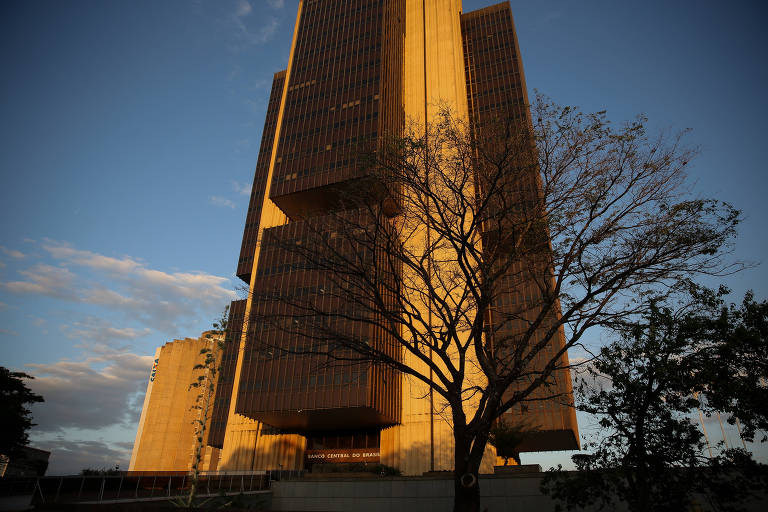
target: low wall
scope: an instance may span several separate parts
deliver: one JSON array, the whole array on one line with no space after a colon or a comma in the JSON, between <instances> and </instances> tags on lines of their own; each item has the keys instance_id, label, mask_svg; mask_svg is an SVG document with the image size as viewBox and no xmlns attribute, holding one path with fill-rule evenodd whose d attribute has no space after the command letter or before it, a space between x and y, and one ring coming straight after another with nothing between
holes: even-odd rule
<instances>
[{"instance_id":1,"label":"low wall","mask_svg":"<svg viewBox=\"0 0 768 512\"><path fill-rule=\"evenodd\" d=\"M335 512L349 511L380 512L405 512L409 511L432 512L450 512L453 508L453 479L426 477L381 477L377 479L347 479L303 480L273 482L272 488L273 492L272 506L274 511L312 511ZM484 476L480 477L481 501L481 510L486 509L490 512L508 511L512 501L516 509L543 511L554 509L554 502L539 491L541 473L511 476Z\"/></svg>"},{"instance_id":2,"label":"low wall","mask_svg":"<svg viewBox=\"0 0 768 512\"><path fill-rule=\"evenodd\" d=\"M376 479L333 478L310 480L277 481L272 483L272 511L371 512L451 512L453 508L453 480L442 475L422 477L380 477ZM480 476L481 505L480 510L490 512L506 512L514 510L542 512L555 510L555 502L540 492L539 487L545 473L518 473L511 475L484 475ZM748 512L762 512L768 500L768 495L765 490L739 504ZM693 505L690 510L709 511L714 509L703 504ZM615 506L612 510L618 512L627 512L627 507L622 503ZM590 507L583 512L590 512L597 509Z\"/></svg>"}]
</instances>

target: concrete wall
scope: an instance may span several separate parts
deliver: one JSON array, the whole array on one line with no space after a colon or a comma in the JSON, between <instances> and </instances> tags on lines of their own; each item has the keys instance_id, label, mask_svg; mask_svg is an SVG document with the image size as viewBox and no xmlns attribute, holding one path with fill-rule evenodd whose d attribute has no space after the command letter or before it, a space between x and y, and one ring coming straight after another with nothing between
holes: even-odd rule
<instances>
[{"instance_id":1,"label":"concrete wall","mask_svg":"<svg viewBox=\"0 0 768 512\"><path fill-rule=\"evenodd\" d=\"M272 510L297 512L306 511L340 512L345 511L386 512L451 512L453 508L453 480L437 477L410 477L380 478L375 477L368 479L348 479L301 480L273 482ZM480 477L481 501L480 511L497 512L516 510L530 512L551 511L555 509L555 502L540 492L539 487L544 473L509 475L486 475ZM768 493L763 492L739 504L745 511L754 512L765 510L765 505L768 501ZM714 510L706 505L694 505L688 510L703 512ZM627 507L622 504L610 510L617 512L627 512ZM588 507L585 512L596 510Z\"/></svg>"},{"instance_id":2,"label":"concrete wall","mask_svg":"<svg viewBox=\"0 0 768 512\"><path fill-rule=\"evenodd\" d=\"M403 478L341 479L282 481L273 483L273 511L326 511L405 512L409 511L430 512L450 512L453 507L453 480L427 477L421 478ZM554 509L554 502L539 492L540 476L536 474L511 477L486 476L480 478L481 498L481 510L487 508L488 512L507 511L512 509L512 502L516 510L547 511Z\"/></svg>"}]
</instances>

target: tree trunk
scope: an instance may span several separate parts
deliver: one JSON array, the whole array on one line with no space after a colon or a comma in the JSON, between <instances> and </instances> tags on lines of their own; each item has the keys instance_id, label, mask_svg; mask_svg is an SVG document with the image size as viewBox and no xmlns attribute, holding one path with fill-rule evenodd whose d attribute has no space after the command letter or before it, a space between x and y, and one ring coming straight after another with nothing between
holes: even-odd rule
<instances>
[{"instance_id":1,"label":"tree trunk","mask_svg":"<svg viewBox=\"0 0 768 512\"><path fill-rule=\"evenodd\" d=\"M479 512L480 506L480 492L476 474L474 474L475 480L474 484L470 487L465 487L461 476L456 476L454 480L455 497L454 504L454 512ZM463 478L468 479L467 475L471 473L465 473Z\"/></svg>"},{"instance_id":2,"label":"tree trunk","mask_svg":"<svg viewBox=\"0 0 768 512\"><path fill-rule=\"evenodd\" d=\"M455 495L454 504L454 512L479 512L480 508L480 494L478 474L479 470L480 460L474 461L471 452L471 442L464 433L455 431L455 452L454 491Z\"/></svg>"}]
</instances>

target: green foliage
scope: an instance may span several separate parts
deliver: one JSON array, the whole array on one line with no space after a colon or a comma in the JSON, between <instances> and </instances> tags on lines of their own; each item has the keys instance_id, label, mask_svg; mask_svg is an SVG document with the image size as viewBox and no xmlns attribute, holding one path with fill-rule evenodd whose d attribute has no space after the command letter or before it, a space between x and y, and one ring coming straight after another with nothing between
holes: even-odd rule
<instances>
[{"instance_id":1,"label":"green foliage","mask_svg":"<svg viewBox=\"0 0 768 512\"><path fill-rule=\"evenodd\" d=\"M19 372L12 372L4 367L0 367L0 419L0 453L12 457L18 457L20 448L28 444L28 430L35 425L32 421L31 412L26 406L30 404L44 402L43 397L32 392L24 382L24 379L33 379L32 376Z\"/></svg>"},{"instance_id":2,"label":"green foliage","mask_svg":"<svg viewBox=\"0 0 768 512\"><path fill-rule=\"evenodd\" d=\"M759 346L765 347L766 339L758 327L765 325L767 308L759 308L749 293L742 308L723 306L724 288L716 292L690 286L683 304L673 308L668 301L653 300L648 311L638 322L616 325L620 338L602 349L585 377L577 382L578 408L597 417L602 430L600 438L584 447L591 452L572 456L578 473L553 472L544 482L544 490L571 509L591 505L611 510L617 501L626 501L633 512L686 510L697 499L706 499L717 510L738 510L739 500L766 483L766 471L743 450L728 450L713 458L705 457L703 435L691 418L699 408L707 412L726 409L734 418L742 418L751 428L765 423L765 405L753 400L765 392L765 350L757 354L747 353ZM757 376L744 374L746 368L759 372Z\"/></svg>"}]
</instances>

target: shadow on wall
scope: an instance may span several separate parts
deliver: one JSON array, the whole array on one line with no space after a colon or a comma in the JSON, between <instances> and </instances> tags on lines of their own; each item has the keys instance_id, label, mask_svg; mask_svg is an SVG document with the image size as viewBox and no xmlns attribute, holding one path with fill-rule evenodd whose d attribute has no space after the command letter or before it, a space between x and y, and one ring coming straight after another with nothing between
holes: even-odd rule
<instances>
[{"instance_id":1,"label":"shadow on wall","mask_svg":"<svg viewBox=\"0 0 768 512\"><path fill-rule=\"evenodd\" d=\"M220 471L284 470L303 470L303 458L306 441L305 437L295 434L284 434L267 432L263 430L256 436L249 436L249 441L226 456L223 452L218 467Z\"/></svg>"},{"instance_id":2,"label":"shadow on wall","mask_svg":"<svg viewBox=\"0 0 768 512\"><path fill-rule=\"evenodd\" d=\"M231 453L225 459L225 453L222 451L218 466L218 471L249 471L257 469L253 467L254 449L249 449L244 447L238 449Z\"/></svg>"}]
</instances>

